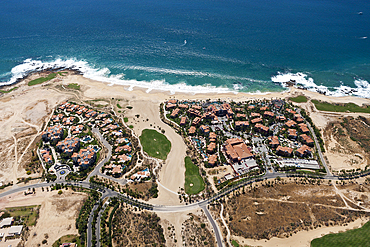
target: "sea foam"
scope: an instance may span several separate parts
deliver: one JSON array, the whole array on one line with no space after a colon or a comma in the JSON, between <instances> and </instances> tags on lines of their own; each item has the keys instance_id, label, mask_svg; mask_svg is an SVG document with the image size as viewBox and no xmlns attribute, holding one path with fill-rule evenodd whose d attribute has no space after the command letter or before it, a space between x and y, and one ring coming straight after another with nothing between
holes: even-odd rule
<instances>
[{"instance_id":1,"label":"sea foam","mask_svg":"<svg viewBox=\"0 0 370 247\"><path fill-rule=\"evenodd\" d=\"M294 82L298 86L302 87L306 89L314 92L318 92L326 95L339 97L342 96L346 96L350 95L365 98L370 98L370 83L365 80L361 79L354 79L354 84L356 85L356 89L348 86L342 85L335 87L330 88L326 86L321 85L317 85L314 81L314 79L310 77L305 73L300 72L298 73L283 73L279 72L279 73L271 78L273 82L281 84L283 87L287 87L289 82Z\"/></svg>"},{"instance_id":2,"label":"sea foam","mask_svg":"<svg viewBox=\"0 0 370 247\"><path fill-rule=\"evenodd\" d=\"M182 82L175 84L170 84L163 80L140 81L131 79L124 79L125 74L111 75L111 71L107 68L94 68L87 63L89 62L72 59L59 59L49 62L44 62L39 60L27 59L22 63L16 66L11 70L11 77L8 81L0 82L0 86L11 85L33 72L37 72L46 70L71 69L79 71L84 77L95 80L108 83L111 85L115 84L120 85L127 86L126 90L132 90L136 87L145 88L147 93L153 90L167 91L173 94L178 92L183 93L190 93L194 94L203 93L238 93L234 89L234 91L226 87L218 87L210 85L202 85L192 86ZM126 67L129 69L139 69L151 72L156 72L178 74L197 76L216 76L223 77L220 75L193 71L175 70L145 67Z\"/></svg>"},{"instance_id":3,"label":"sea foam","mask_svg":"<svg viewBox=\"0 0 370 247\"><path fill-rule=\"evenodd\" d=\"M233 93L237 94L240 90L245 89L243 85L239 84L234 84L232 89L223 86L201 85L192 86L182 82L175 84L169 84L164 79L160 80L142 81L131 79L126 79L124 74L113 75L108 68L95 68L91 66L85 61L73 59L63 59L59 58L49 62L44 62L40 60L26 59L23 63L16 66L6 75L10 77L9 81L0 82L0 86L12 85L32 72L37 72L47 70L70 69L79 71L84 77L95 80L108 83L111 85L121 85L126 87L126 89L132 91L135 87L144 88L148 93L154 90L171 92L171 94L180 93L186 93L197 94L202 93L206 94ZM294 81L296 85L306 88L308 90L321 93L332 96L342 96L351 95L366 98L370 98L370 83L366 80L355 78L354 81L356 88L343 85L337 87L329 88L325 86L316 84L313 78L309 77L306 73L279 73L271 78L272 82L278 83L283 87L287 88L289 81ZM259 83L271 83L268 81L258 80L250 78L197 71L181 70L139 66L123 66L120 68L127 69L140 70L148 72L166 74L171 74L202 77L208 77L238 81L238 80ZM248 92L252 94L263 94L258 91L256 92Z\"/></svg>"}]
</instances>

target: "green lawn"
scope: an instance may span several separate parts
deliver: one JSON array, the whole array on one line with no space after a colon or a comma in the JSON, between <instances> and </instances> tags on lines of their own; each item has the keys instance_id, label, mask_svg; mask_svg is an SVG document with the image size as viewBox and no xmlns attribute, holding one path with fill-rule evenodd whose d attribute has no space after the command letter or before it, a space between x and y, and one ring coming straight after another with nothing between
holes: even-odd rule
<instances>
[{"instance_id":1,"label":"green lawn","mask_svg":"<svg viewBox=\"0 0 370 247\"><path fill-rule=\"evenodd\" d=\"M53 243L52 247L58 247L62 244L65 243L76 243L78 247L81 246L82 246L81 243L80 238L76 235L66 235L62 237L57 240Z\"/></svg>"},{"instance_id":2,"label":"green lawn","mask_svg":"<svg viewBox=\"0 0 370 247\"><path fill-rule=\"evenodd\" d=\"M290 98L288 98L292 101L298 103L303 103L307 102L308 99L306 99L308 98L302 95L299 96Z\"/></svg>"},{"instance_id":3,"label":"green lawn","mask_svg":"<svg viewBox=\"0 0 370 247\"><path fill-rule=\"evenodd\" d=\"M143 147L143 150L150 156L164 160L168 157L167 156L171 149L171 143L166 137L166 136L160 133L155 130L149 129L143 129L141 137L140 135L140 140Z\"/></svg>"},{"instance_id":4,"label":"green lawn","mask_svg":"<svg viewBox=\"0 0 370 247\"><path fill-rule=\"evenodd\" d=\"M370 113L370 107L362 107L357 105L353 103L350 103L338 105L331 104L327 102L321 102L317 100L312 100L312 101L315 105L316 108L321 111L343 112L347 112L347 111L351 112L355 112Z\"/></svg>"},{"instance_id":5,"label":"green lawn","mask_svg":"<svg viewBox=\"0 0 370 247\"><path fill-rule=\"evenodd\" d=\"M124 117L124 122L127 123L128 122L128 118L126 117Z\"/></svg>"},{"instance_id":6,"label":"green lawn","mask_svg":"<svg viewBox=\"0 0 370 247\"><path fill-rule=\"evenodd\" d=\"M80 90L80 85L79 85L76 83L72 83L68 84L67 88L76 90Z\"/></svg>"},{"instance_id":7,"label":"green lawn","mask_svg":"<svg viewBox=\"0 0 370 247\"><path fill-rule=\"evenodd\" d=\"M38 216L37 210L41 207L38 205L34 205L32 206L25 206L19 207L5 208L8 213L12 216L10 217L18 217L22 218L25 223L25 225L30 226L32 226L36 224L37 214Z\"/></svg>"},{"instance_id":8,"label":"green lawn","mask_svg":"<svg viewBox=\"0 0 370 247\"><path fill-rule=\"evenodd\" d=\"M239 247L240 246L236 240L232 240L231 244L235 247Z\"/></svg>"},{"instance_id":9,"label":"green lawn","mask_svg":"<svg viewBox=\"0 0 370 247\"><path fill-rule=\"evenodd\" d=\"M205 186L203 179L200 175L199 172L199 167L193 164L193 163L188 155L185 159L185 169L186 167L185 176L185 192L188 194L197 194L202 191L204 190Z\"/></svg>"},{"instance_id":10,"label":"green lawn","mask_svg":"<svg viewBox=\"0 0 370 247\"><path fill-rule=\"evenodd\" d=\"M117 102L117 107L121 109L122 108Z\"/></svg>"},{"instance_id":11,"label":"green lawn","mask_svg":"<svg viewBox=\"0 0 370 247\"><path fill-rule=\"evenodd\" d=\"M57 74L56 73L52 73L50 74L46 77L41 77L37 79L33 80L29 82L28 81L28 86L31 86L43 83L44 82L48 81L55 78Z\"/></svg>"},{"instance_id":12,"label":"green lawn","mask_svg":"<svg viewBox=\"0 0 370 247\"><path fill-rule=\"evenodd\" d=\"M311 245L313 247L355 247L359 246L363 247L370 246L370 238L369 240L370 232L370 222L367 222L364 226L358 229L350 230L346 231L346 232L334 234L330 234L323 236L323 237L312 240Z\"/></svg>"},{"instance_id":13,"label":"green lawn","mask_svg":"<svg viewBox=\"0 0 370 247\"><path fill-rule=\"evenodd\" d=\"M0 90L0 93L8 93L12 92L12 91L17 89L19 87L14 87L14 88L7 90Z\"/></svg>"}]
</instances>

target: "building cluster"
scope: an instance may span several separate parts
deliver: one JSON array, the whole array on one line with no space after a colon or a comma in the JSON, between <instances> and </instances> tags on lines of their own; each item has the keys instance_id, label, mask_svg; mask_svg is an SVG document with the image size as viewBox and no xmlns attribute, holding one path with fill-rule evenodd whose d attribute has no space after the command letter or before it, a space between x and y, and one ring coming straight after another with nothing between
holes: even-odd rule
<instances>
[{"instance_id":1,"label":"building cluster","mask_svg":"<svg viewBox=\"0 0 370 247\"><path fill-rule=\"evenodd\" d=\"M23 229L23 225L13 225L14 221L14 218L12 217L8 217L3 219L2 219L0 223L0 229L4 229L8 231L7 232L6 234L2 233L0 233L0 242L4 242L7 240L3 241L3 238L8 239L10 239L19 238L21 234ZM5 212L1 212L2 214Z\"/></svg>"},{"instance_id":2,"label":"building cluster","mask_svg":"<svg viewBox=\"0 0 370 247\"><path fill-rule=\"evenodd\" d=\"M113 147L111 160L104 167L108 175L113 175L114 177L118 177L122 175L122 171L126 168L126 165L131 161L132 157L132 145L130 141L126 138L125 138L120 137L115 140Z\"/></svg>"},{"instance_id":3,"label":"building cluster","mask_svg":"<svg viewBox=\"0 0 370 247\"><path fill-rule=\"evenodd\" d=\"M143 171L139 171L134 174L129 178L134 181L139 181L143 179L149 178L150 176L150 172L148 168L144 169Z\"/></svg>"},{"instance_id":4,"label":"building cluster","mask_svg":"<svg viewBox=\"0 0 370 247\"><path fill-rule=\"evenodd\" d=\"M51 126L46 129L46 130L42 132L42 139L46 142L56 142L62 139L63 137L64 131L63 126L58 124L58 125Z\"/></svg>"},{"instance_id":5,"label":"building cluster","mask_svg":"<svg viewBox=\"0 0 370 247\"><path fill-rule=\"evenodd\" d=\"M240 103L233 102L229 103L219 101L215 102L207 101L191 101L183 102L173 99L165 102L165 114L168 119L178 124L194 145L204 159L209 165L214 166L221 162L224 163L222 156L227 160L225 161L231 165L238 176L243 172L258 168L256 157L258 154L254 139L262 140L268 151L277 157L286 157L312 159L314 151L314 143L309 129L303 116L290 105L283 100L257 101L252 101Z\"/></svg>"},{"instance_id":6,"label":"building cluster","mask_svg":"<svg viewBox=\"0 0 370 247\"><path fill-rule=\"evenodd\" d=\"M42 134L42 136L44 143L44 148L40 149L40 154L44 163L50 165L57 162L58 158L55 154L57 151L63 159L71 162L74 166L76 171L79 171L85 169L89 166L94 165L97 157L98 147L90 144L94 139L88 125L94 122L94 117L98 116L98 112L87 107L67 102L63 102L57 106L55 113L51 118L47 128ZM45 146L46 142L51 144L49 146ZM52 150L55 149L54 156ZM82 138L84 141L80 142ZM58 167L63 167L59 165Z\"/></svg>"}]
</instances>

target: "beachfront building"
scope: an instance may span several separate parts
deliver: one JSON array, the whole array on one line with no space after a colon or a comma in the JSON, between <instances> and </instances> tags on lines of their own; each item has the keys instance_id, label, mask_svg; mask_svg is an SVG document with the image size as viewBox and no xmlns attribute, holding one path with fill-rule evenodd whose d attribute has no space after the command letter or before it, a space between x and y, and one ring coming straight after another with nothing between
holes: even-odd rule
<instances>
[{"instance_id":1,"label":"beachfront building","mask_svg":"<svg viewBox=\"0 0 370 247\"><path fill-rule=\"evenodd\" d=\"M276 150L276 153L279 155L283 156L288 157L292 156L293 150L292 148L288 147L284 147L279 145Z\"/></svg>"},{"instance_id":2,"label":"beachfront building","mask_svg":"<svg viewBox=\"0 0 370 247\"><path fill-rule=\"evenodd\" d=\"M292 105L284 100L235 102L228 103L220 100L216 101L207 100L202 102L176 101L176 107L165 109L165 116L173 116L170 121L177 123L177 127L181 128L184 137L188 138L190 144L204 160L206 168L217 164L217 159L221 163L229 163L233 168L236 175L242 174L258 166L257 165L265 162L257 152L255 157L251 150L255 150L259 152L264 149L263 146L268 147L271 160L280 156L289 157L298 157L301 159L305 159L309 157L314 157L315 150L306 121L302 115L297 113ZM304 145L311 148L302 148Z\"/></svg>"}]
</instances>

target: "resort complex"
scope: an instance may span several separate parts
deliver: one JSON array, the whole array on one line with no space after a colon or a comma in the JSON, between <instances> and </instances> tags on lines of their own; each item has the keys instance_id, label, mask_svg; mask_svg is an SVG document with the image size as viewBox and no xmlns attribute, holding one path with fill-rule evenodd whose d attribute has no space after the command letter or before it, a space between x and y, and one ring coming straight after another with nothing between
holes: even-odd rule
<instances>
[{"instance_id":1,"label":"resort complex","mask_svg":"<svg viewBox=\"0 0 370 247\"><path fill-rule=\"evenodd\" d=\"M219 178L218 183L228 179L246 175L247 173L260 174L270 171L308 170L326 173L325 169L320 163L317 149L312 138L313 133L309 130L311 121L302 109L296 107L284 100L267 100L238 102L208 101L180 101L173 99L163 103L165 117L177 126L190 145L194 146L201 157L206 168L227 165L232 166L233 174L226 177Z\"/></svg>"}]
</instances>

